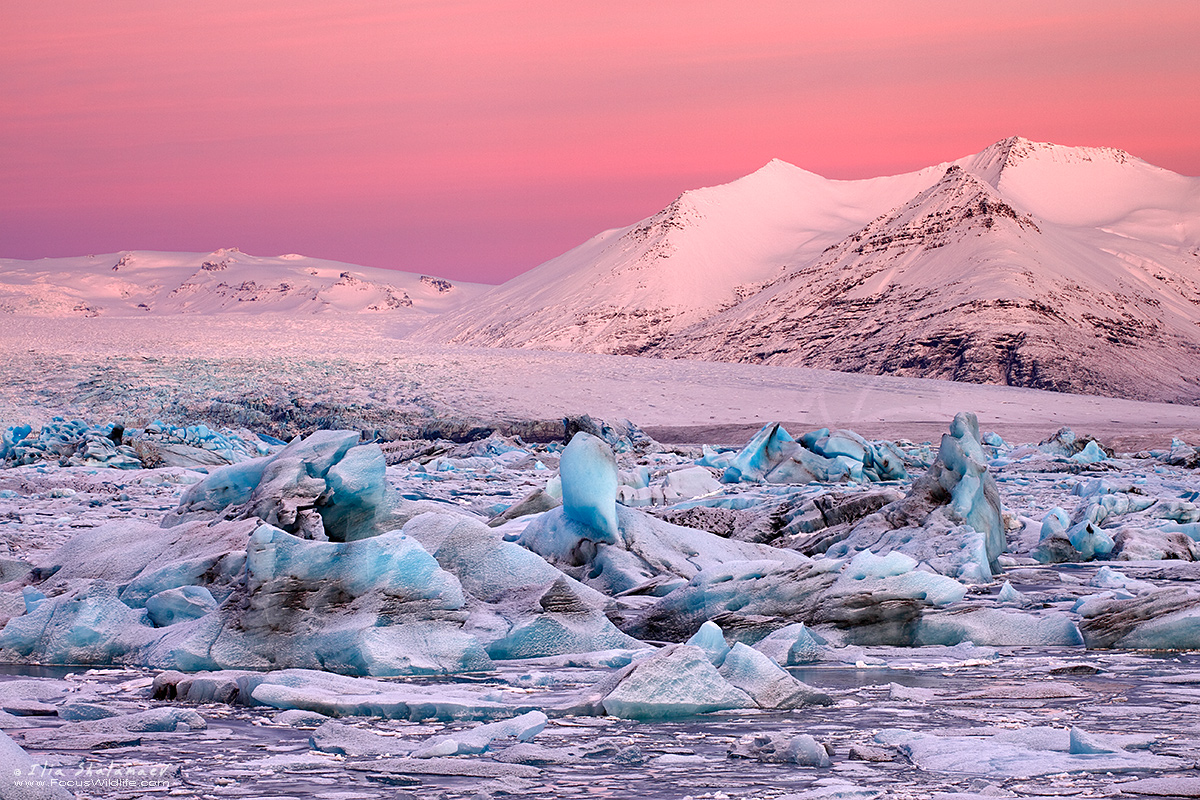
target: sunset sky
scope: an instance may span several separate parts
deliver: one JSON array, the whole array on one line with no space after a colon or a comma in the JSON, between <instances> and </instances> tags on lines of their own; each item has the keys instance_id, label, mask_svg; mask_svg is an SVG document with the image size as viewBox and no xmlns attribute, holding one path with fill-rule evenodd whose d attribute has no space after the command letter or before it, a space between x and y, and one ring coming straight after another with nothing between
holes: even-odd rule
<instances>
[{"instance_id":1,"label":"sunset sky","mask_svg":"<svg viewBox=\"0 0 1200 800\"><path fill-rule=\"evenodd\" d=\"M1072 145L1113 145L1173 171L1200 176L1200 3L1190 0L965 3L960 0L704 2L421 1L105 0L0 1L0 257L35 258L140 249L202 251L230 245L261 256L289 252L469 280L501 282L603 231L655 213L684 189L732 180L777 157L828 177L855 178L905 171L967 155L1011 134Z\"/></svg>"}]
</instances>

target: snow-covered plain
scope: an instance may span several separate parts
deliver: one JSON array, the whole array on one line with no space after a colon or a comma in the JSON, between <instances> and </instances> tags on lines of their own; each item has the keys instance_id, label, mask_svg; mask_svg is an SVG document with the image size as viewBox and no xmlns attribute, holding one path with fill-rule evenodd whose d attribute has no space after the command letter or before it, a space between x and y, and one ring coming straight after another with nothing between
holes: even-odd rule
<instances>
[{"instance_id":1,"label":"snow-covered plain","mask_svg":"<svg viewBox=\"0 0 1200 800\"><path fill-rule=\"evenodd\" d=\"M629 419L671 442L740 443L767 421L783 421L796 429L849 427L873 436L935 441L958 410L974 410L982 426L1016 442L1043 438L1065 424L1130 450L1167 445L1173 435L1192 440L1200 436L1200 408L944 381L860 375L821 370L496 348L449 347L410 338L405 323L374 316L299 317L264 315L233 319L218 316L141 319L7 317L0 336L6 359L0 362L0 421L42 424L55 415L140 425L160 417L175 424L207 422L238 427L251 423L280 438L290 438L324 420L324 425L411 435L432 422L447 428L558 418L584 412L603 419Z\"/></svg>"},{"instance_id":2,"label":"snow-covered plain","mask_svg":"<svg viewBox=\"0 0 1200 800\"><path fill-rule=\"evenodd\" d=\"M388 797L808 797L1193 796L1199 742L1192 717L1196 656L1133 648L1194 647L1200 484L1193 447L1200 443L1200 409L998 387L775 367L428 345L409 338L406 323L372 315L38 319L13 315L0 333L0 423L63 432L34 446L11 443L0 477L0 532L8 546L0 592L0 654L22 678L0 683L0 727L27 755L0 740L0 781L41 764L64 781L128 767L161 773L165 788L76 784L77 796ZM567 457L563 417L603 438ZM353 433L312 437L284 451L279 440L337 427ZM628 419L669 443L658 446L618 420ZM120 448L108 436L115 421L127 428ZM977 413L982 441L959 410ZM87 419L86 431L52 419Z\"/></svg>"}]
</instances>

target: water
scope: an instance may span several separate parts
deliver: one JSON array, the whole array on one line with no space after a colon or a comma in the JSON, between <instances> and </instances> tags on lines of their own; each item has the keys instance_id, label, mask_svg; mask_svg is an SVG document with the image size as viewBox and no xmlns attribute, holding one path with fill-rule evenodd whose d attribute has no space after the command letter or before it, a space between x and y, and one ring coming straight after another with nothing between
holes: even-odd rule
<instances>
[{"instance_id":1,"label":"water","mask_svg":"<svg viewBox=\"0 0 1200 800\"><path fill-rule=\"evenodd\" d=\"M29 729L53 728L63 732L42 749L28 748L33 757L66 770L91 771L135 765L161 770L167 785L157 788L80 790L78 797L115 799L170 795L214 798L271 797L329 799L412 797L439 800L512 796L580 798L772 798L813 789L841 779L898 798L930 797L934 792L1007 791L1017 794L1071 794L1084 797L1111 794L1129 781L1154 775L1188 775L1200 752L1195 702L1200 698L1200 655L1022 649L1004 653L989 664L922 667L911 650L902 670L884 667L818 666L795 670L797 676L827 690L836 705L781 712L726 712L664 724L589 717L552 720L534 743L578 756L574 763L545 765L527 778L410 774L373 758L339 758L310 751L310 730L279 725L273 709L208 704L195 707L208 721L207 731L145 734L137 746L81 751L57 717L20 717L6 731L17 740ZM993 777L923 768L893 750L881 749L872 739L880 730L898 728L941 735L980 735L1036 726L1077 727L1093 734L1140 734L1154 738L1148 752L1180 759L1177 771L1089 772L1032 777ZM765 763L727 755L740 737L763 733L810 734L833 750L831 768ZM67 681L121 714L158 704L148 698L149 672L131 670L76 671ZM448 724L349 718L343 722L416 740L443 732ZM27 668L0 667L0 675L45 680L67 677L58 667L40 677ZM452 761L507 770L487 753ZM860 760L871 746L893 760ZM871 649L872 657L889 657L897 650ZM490 680L503 683L511 676L501 672Z\"/></svg>"}]
</instances>

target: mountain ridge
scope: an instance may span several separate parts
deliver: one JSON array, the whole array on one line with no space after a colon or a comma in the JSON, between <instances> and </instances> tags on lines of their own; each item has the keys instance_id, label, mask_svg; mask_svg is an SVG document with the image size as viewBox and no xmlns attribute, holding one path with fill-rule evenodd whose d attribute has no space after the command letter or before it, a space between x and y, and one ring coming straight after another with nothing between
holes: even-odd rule
<instances>
[{"instance_id":1,"label":"mountain ridge","mask_svg":"<svg viewBox=\"0 0 1200 800\"><path fill-rule=\"evenodd\" d=\"M834 181L777 159L730 183L684 191L659 212L631 225L607 230L500 286L491 287L294 255L257 257L229 248L205 254L140 251L37 261L0 260L0 313L49 316L216 314L383 314L399 322L398 334L441 343L804 366L877 374L927 377L1200 404L1200 178L1177 175L1115 148L1078 148L1009 137L967 156L896 176Z\"/></svg>"},{"instance_id":2,"label":"mountain ridge","mask_svg":"<svg viewBox=\"0 0 1200 800\"><path fill-rule=\"evenodd\" d=\"M835 182L777 160L732 183L685 192L660 213L627 228L608 232L482 296L472 307L444 315L428 324L423 333L450 343L763 363L984 382L1192 403L1200 402L1200 181L1171 173L1114 148L1074 148L1010 137L971 155L903 175ZM637 238L647 249L623 260L614 256L613 244ZM616 278L624 281L618 294L606 291ZM694 292L688 281L706 284Z\"/></svg>"},{"instance_id":3,"label":"mountain ridge","mask_svg":"<svg viewBox=\"0 0 1200 800\"><path fill-rule=\"evenodd\" d=\"M235 248L222 248L207 254L128 250L110 254L28 261L0 258L0 313L98 316L240 313L373 313L398 314L416 324L481 294L487 286L447 281L436 277L354 265L293 254L265 258L246 254Z\"/></svg>"}]
</instances>

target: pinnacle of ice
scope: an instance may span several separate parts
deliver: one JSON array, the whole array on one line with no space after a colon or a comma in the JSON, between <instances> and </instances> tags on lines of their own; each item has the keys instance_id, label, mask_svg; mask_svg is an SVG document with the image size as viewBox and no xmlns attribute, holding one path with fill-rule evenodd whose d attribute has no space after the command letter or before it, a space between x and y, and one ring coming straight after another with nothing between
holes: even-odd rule
<instances>
[{"instance_id":1,"label":"pinnacle of ice","mask_svg":"<svg viewBox=\"0 0 1200 800\"><path fill-rule=\"evenodd\" d=\"M603 534L596 541L612 543L619 541L616 505L618 474L615 457L610 447L602 440L590 434L579 432L574 436L561 457L560 468L564 512L566 516Z\"/></svg>"}]
</instances>

